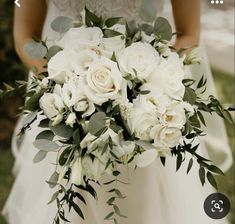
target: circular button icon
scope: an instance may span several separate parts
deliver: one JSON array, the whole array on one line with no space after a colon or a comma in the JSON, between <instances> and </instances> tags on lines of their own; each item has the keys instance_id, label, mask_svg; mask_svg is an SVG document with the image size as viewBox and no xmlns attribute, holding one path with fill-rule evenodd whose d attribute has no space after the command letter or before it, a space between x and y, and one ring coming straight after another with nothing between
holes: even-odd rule
<instances>
[{"instance_id":1,"label":"circular button icon","mask_svg":"<svg viewBox=\"0 0 235 224\"><path fill-rule=\"evenodd\" d=\"M210 218L215 219L221 219L227 216L228 213L230 209L230 204L229 200L224 194L218 193L213 193L207 197L204 203L204 208L205 212Z\"/></svg>"}]
</instances>

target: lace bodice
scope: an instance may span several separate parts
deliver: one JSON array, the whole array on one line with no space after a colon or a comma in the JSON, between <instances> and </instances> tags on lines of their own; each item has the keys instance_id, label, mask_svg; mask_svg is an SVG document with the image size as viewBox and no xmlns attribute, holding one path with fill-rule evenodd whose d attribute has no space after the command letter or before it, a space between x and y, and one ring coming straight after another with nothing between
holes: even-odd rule
<instances>
[{"instance_id":1,"label":"lace bodice","mask_svg":"<svg viewBox=\"0 0 235 224\"><path fill-rule=\"evenodd\" d=\"M159 12L162 10L163 0L49 0L49 4L53 4L54 6L58 8L61 13L68 15L72 17L79 17L79 12L83 10L85 6L86 6L97 14L103 17L111 17L120 16L132 20L151 22L156 16L158 11Z\"/></svg>"},{"instance_id":2,"label":"lace bodice","mask_svg":"<svg viewBox=\"0 0 235 224\"><path fill-rule=\"evenodd\" d=\"M128 20L134 20L139 23L148 22L152 22L156 17L162 10L163 6L163 0L48 0L48 10L43 32L43 38L47 38L50 42L57 38L57 34L51 30L50 25L53 19L59 16L67 16L76 19L80 18L80 12L87 6L88 9L103 17L103 18L110 17L122 17Z\"/></svg>"}]
</instances>

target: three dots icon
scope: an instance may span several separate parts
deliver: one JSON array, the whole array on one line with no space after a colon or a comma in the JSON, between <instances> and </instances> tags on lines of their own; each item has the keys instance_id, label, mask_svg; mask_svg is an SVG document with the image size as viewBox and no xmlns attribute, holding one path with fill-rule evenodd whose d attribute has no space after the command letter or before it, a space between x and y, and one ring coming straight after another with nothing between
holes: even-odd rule
<instances>
[{"instance_id":1,"label":"three dots icon","mask_svg":"<svg viewBox=\"0 0 235 224\"><path fill-rule=\"evenodd\" d=\"M221 0L219 1L220 0L213 1L215 0L211 0L211 4L223 4L224 2L225 1Z\"/></svg>"}]
</instances>

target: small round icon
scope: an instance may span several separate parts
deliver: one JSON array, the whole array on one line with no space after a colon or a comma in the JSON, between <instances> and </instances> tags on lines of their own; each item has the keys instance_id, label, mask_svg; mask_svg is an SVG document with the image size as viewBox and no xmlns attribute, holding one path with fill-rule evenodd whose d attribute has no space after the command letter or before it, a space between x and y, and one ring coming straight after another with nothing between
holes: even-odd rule
<instances>
[{"instance_id":1,"label":"small round icon","mask_svg":"<svg viewBox=\"0 0 235 224\"><path fill-rule=\"evenodd\" d=\"M215 219L221 219L227 216L228 213L230 209L230 202L229 200L224 194L220 193L213 193L207 197L204 203L204 210L205 212L210 218Z\"/></svg>"}]
</instances>

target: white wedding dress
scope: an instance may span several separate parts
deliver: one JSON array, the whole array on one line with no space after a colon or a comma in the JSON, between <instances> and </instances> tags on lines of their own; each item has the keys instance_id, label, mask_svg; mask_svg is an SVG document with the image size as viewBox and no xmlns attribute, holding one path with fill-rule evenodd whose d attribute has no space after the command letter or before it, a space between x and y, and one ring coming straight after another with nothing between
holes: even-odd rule
<instances>
[{"instance_id":1,"label":"white wedding dress","mask_svg":"<svg viewBox=\"0 0 235 224\"><path fill-rule=\"evenodd\" d=\"M208 184L202 187L198 176L198 167L195 163L190 173L186 176L187 161L176 174L176 160L168 157L165 168L158 159L147 168L134 170L136 171L122 169L122 178L131 183L128 185L120 185L119 188L127 198L119 202L120 211L129 217L125 219L120 219L120 224L228 224L226 218L219 220L213 220L206 215L203 209L204 199L215 190ZM14 171L16 175L16 179L10 195L3 212L10 224L52 224L53 219L56 212L56 204L47 205L53 192L45 182L54 171L54 165L51 164L55 161L54 153L49 154L47 158L42 162L38 164L33 164L33 158L37 151L33 146L32 142L40 130L35 123L31 129L26 134L20 147L16 147L16 135L13 140L13 149L16 159ZM50 24L53 19L58 16L63 15L76 18L85 5L90 9L105 17L122 16L128 19L134 19L140 22L145 21L151 21L162 12L163 1L159 0L66 0L48 0L48 11L42 36L52 43L58 37L56 33L51 30ZM214 118L208 118L208 135L205 142L201 142L199 152L205 156L212 155L216 163L225 171L231 166L232 160L223 123ZM73 212L67 215L72 224L111 224L113 221L104 221L104 217L109 213L109 208L105 203L110 195L105 192L112 187L101 188L95 185L98 195L98 202L89 195L82 192L87 202L87 206L81 205L86 221L81 220L78 215ZM203 63L200 68L211 78L210 72L207 63ZM213 93L213 87L211 79L209 82L209 90ZM105 176L101 182L109 180L110 176Z\"/></svg>"}]
</instances>

